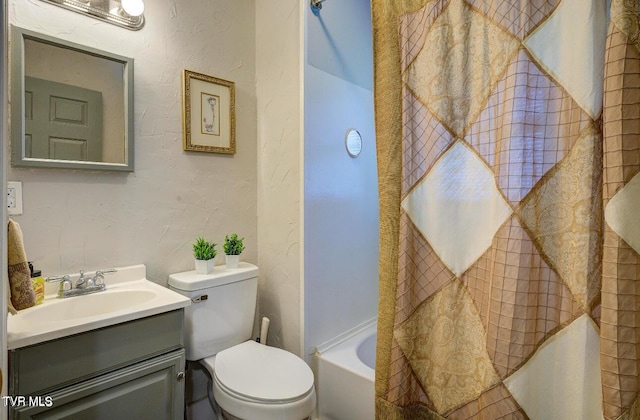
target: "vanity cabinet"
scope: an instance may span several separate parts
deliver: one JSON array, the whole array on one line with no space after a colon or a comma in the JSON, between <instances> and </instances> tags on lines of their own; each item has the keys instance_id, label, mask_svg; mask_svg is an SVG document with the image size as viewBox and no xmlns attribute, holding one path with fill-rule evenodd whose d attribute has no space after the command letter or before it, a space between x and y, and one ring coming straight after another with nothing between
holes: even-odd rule
<instances>
[{"instance_id":1,"label":"vanity cabinet","mask_svg":"<svg viewBox=\"0 0 640 420\"><path fill-rule=\"evenodd\" d=\"M26 397L23 402L9 403L9 419L54 418L92 419L182 419L184 414L184 378L185 355L183 345L183 309L172 311L9 351L9 368L10 372L9 395L13 397Z\"/></svg>"}]
</instances>

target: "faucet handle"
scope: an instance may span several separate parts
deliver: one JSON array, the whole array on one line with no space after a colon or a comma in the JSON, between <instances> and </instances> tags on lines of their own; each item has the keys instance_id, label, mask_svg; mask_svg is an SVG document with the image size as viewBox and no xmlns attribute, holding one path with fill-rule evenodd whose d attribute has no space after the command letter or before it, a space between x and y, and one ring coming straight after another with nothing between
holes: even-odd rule
<instances>
[{"instance_id":1,"label":"faucet handle","mask_svg":"<svg viewBox=\"0 0 640 420\"><path fill-rule=\"evenodd\" d=\"M95 285L100 285L104 283L104 275L117 272L117 270L115 269L104 269L100 270L97 270L93 279Z\"/></svg>"},{"instance_id":2,"label":"faucet handle","mask_svg":"<svg viewBox=\"0 0 640 420\"><path fill-rule=\"evenodd\" d=\"M70 281L70 275L66 274L65 275L57 276L50 276L45 278L45 281L48 282L55 282L66 281Z\"/></svg>"},{"instance_id":3,"label":"faucet handle","mask_svg":"<svg viewBox=\"0 0 640 420\"><path fill-rule=\"evenodd\" d=\"M72 284L70 275L66 274L65 275L57 276L50 276L45 279L46 282L61 282L60 289L62 291L71 290L72 288Z\"/></svg>"}]
</instances>

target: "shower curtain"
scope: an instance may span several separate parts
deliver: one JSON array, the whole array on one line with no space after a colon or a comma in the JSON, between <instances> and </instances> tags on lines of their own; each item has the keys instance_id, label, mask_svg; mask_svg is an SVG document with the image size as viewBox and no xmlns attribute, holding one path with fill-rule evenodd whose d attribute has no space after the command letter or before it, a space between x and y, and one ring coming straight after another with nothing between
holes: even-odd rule
<instances>
[{"instance_id":1,"label":"shower curtain","mask_svg":"<svg viewBox=\"0 0 640 420\"><path fill-rule=\"evenodd\" d=\"M378 419L640 419L639 393L640 343L640 37L637 0L547 0L372 0L374 40L375 96L381 227L380 297L376 373L376 415Z\"/></svg>"}]
</instances>

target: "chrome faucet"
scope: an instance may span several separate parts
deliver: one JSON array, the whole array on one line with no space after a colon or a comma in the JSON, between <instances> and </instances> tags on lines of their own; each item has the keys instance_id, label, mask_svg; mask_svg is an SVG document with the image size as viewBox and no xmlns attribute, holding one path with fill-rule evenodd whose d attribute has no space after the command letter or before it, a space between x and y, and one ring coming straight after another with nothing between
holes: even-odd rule
<instances>
[{"instance_id":1,"label":"chrome faucet","mask_svg":"<svg viewBox=\"0 0 640 420\"><path fill-rule=\"evenodd\" d=\"M76 283L74 289L71 276L67 274L60 276L47 277L46 282L61 282L59 291L58 292L58 298L63 298L99 292L106 290L106 286L104 282L104 274L113 273L118 270L113 269L105 269L101 270L97 270L92 278L85 277L84 270L79 271L80 275Z\"/></svg>"},{"instance_id":2,"label":"chrome faucet","mask_svg":"<svg viewBox=\"0 0 640 420\"><path fill-rule=\"evenodd\" d=\"M84 274L84 270L79 270L80 276L76 282L76 289L82 289L86 288L87 283L87 279L85 279Z\"/></svg>"}]
</instances>

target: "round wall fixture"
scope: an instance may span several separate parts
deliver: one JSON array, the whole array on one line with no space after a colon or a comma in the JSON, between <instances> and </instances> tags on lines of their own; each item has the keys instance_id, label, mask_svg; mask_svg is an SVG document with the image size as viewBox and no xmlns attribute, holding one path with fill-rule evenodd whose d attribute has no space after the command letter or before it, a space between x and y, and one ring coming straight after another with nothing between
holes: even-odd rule
<instances>
[{"instance_id":1,"label":"round wall fixture","mask_svg":"<svg viewBox=\"0 0 640 420\"><path fill-rule=\"evenodd\" d=\"M354 158L358 156L361 152L362 148L362 138L360 134L357 130L353 129L348 129L345 138L345 143L346 149L349 155Z\"/></svg>"}]
</instances>

